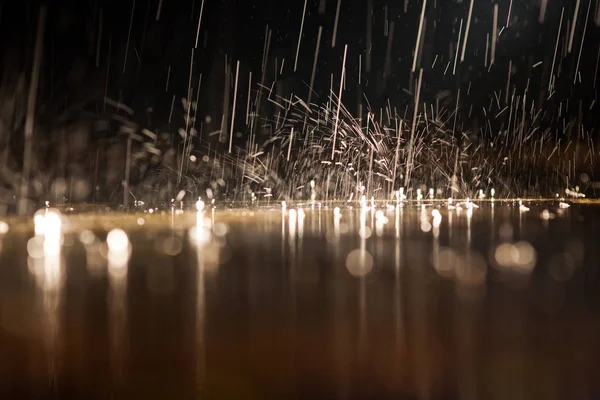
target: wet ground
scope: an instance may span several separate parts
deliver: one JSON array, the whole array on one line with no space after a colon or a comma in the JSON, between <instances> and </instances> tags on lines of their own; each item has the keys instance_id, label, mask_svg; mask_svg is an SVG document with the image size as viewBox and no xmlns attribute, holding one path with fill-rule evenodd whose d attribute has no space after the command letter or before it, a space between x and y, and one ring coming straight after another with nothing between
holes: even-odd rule
<instances>
[{"instance_id":1,"label":"wet ground","mask_svg":"<svg viewBox=\"0 0 600 400\"><path fill-rule=\"evenodd\" d=\"M375 210L323 207L231 211L206 209L201 213L84 214L43 212L35 219L0 223L1 240L0 263L0 398L46 398L267 399L313 398L334 399L588 399L600 394L600 241L600 204L573 204L567 208L556 202L527 203L527 211L514 202L495 202L449 209L446 204L381 207Z\"/></svg>"}]
</instances>

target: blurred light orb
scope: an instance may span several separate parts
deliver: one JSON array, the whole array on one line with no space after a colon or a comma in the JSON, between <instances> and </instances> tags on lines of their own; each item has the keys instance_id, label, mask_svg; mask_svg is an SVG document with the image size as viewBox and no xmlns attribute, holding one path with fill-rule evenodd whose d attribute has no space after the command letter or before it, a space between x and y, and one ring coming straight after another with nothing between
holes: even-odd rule
<instances>
[{"instance_id":1,"label":"blurred light orb","mask_svg":"<svg viewBox=\"0 0 600 400\"><path fill-rule=\"evenodd\" d=\"M109 251L114 252L126 252L129 247L129 240L127 234L123 230L119 229L113 229L108 233L106 241Z\"/></svg>"},{"instance_id":2,"label":"blurred light orb","mask_svg":"<svg viewBox=\"0 0 600 400\"><path fill-rule=\"evenodd\" d=\"M34 214L34 227L36 235L43 235L49 238L53 237L60 236L60 232L62 225L62 219L60 214L57 210L49 209L43 209Z\"/></svg>"},{"instance_id":3,"label":"blurred light orb","mask_svg":"<svg viewBox=\"0 0 600 400\"><path fill-rule=\"evenodd\" d=\"M548 264L548 271L551 277L555 280L559 282L565 282L569 280L572 276L575 270L575 260L567 253L562 253L553 255Z\"/></svg>"},{"instance_id":4,"label":"blurred light orb","mask_svg":"<svg viewBox=\"0 0 600 400\"><path fill-rule=\"evenodd\" d=\"M94 233L89 230L83 230L79 235L79 240L86 246L92 245L95 242L96 238L94 234Z\"/></svg>"},{"instance_id":5,"label":"blurred light orb","mask_svg":"<svg viewBox=\"0 0 600 400\"><path fill-rule=\"evenodd\" d=\"M44 239L40 236L35 236L28 240L27 245L27 251L29 256L33 259L39 259L43 258L44 254Z\"/></svg>"},{"instance_id":6,"label":"blurred light orb","mask_svg":"<svg viewBox=\"0 0 600 400\"><path fill-rule=\"evenodd\" d=\"M158 251L163 253L169 256L176 256L181 252L182 248L182 242L179 237L174 237L171 236L160 239L157 240L155 247Z\"/></svg>"},{"instance_id":7,"label":"blurred light orb","mask_svg":"<svg viewBox=\"0 0 600 400\"><path fill-rule=\"evenodd\" d=\"M440 249L437 258L437 262L434 262L434 267L439 275L443 277L449 278L453 276L456 268L457 264L464 261L450 248L445 247Z\"/></svg>"},{"instance_id":8,"label":"blurred light orb","mask_svg":"<svg viewBox=\"0 0 600 400\"><path fill-rule=\"evenodd\" d=\"M372 230L371 228L366 226L362 226L359 230L358 233L361 238L361 239L365 240L371 237L372 235Z\"/></svg>"},{"instance_id":9,"label":"blurred light orb","mask_svg":"<svg viewBox=\"0 0 600 400\"><path fill-rule=\"evenodd\" d=\"M459 262L457 262L455 272L455 277L458 284L469 287L475 287L483 285L485 283L487 275L487 265L484 257L479 253L474 252L466 256L461 258Z\"/></svg>"},{"instance_id":10,"label":"blurred light orb","mask_svg":"<svg viewBox=\"0 0 600 400\"><path fill-rule=\"evenodd\" d=\"M422 231L426 233L431 231L432 227L431 223L428 221L422 221L420 226Z\"/></svg>"},{"instance_id":11,"label":"blurred light orb","mask_svg":"<svg viewBox=\"0 0 600 400\"><path fill-rule=\"evenodd\" d=\"M0 235L6 234L9 230L9 226L6 222L2 221L0 221Z\"/></svg>"},{"instance_id":12,"label":"blurred light orb","mask_svg":"<svg viewBox=\"0 0 600 400\"><path fill-rule=\"evenodd\" d=\"M346 258L346 266L348 270L353 276L360 277L366 276L369 272L370 273L373 267L374 261L372 257L369 252L363 249L355 249L348 254Z\"/></svg>"},{"instance_id":13,"label":"blurred light orb","mask_svg":"<svg viewBox=\"0 0 600 400\"><path fill-rule=\"evenodd\" d=\"M590 179L588 174L584 173L583 172L580 176L580 181L583 183L588 183Z\"/></svg>"},{"instance_id":14,"label":"blurred light orb","mask_svg":"<svg viewBox=\"0 0 600 400\"><path fill-rule=\"evenodd\" d=\"M535 249L527 242L519 242L515 244L505 243L498 246L495 251L494 256L496 262L499 267L509 269L517 272L530 273L533 269L537 261L537 255Z\"/></svg>"},{"instance_id":15,"label":"blurred light orb","mask_svg":"<svg viewBox=\"0 0 600 400\"><path fill-rule=\"evenodd\" d=\"M214 234L219 237L223 237L227 234L228 230L228 228L226 224L222 223L218 222L220 223L215 223L213 229Z\"/></svg>"}]
</instances>

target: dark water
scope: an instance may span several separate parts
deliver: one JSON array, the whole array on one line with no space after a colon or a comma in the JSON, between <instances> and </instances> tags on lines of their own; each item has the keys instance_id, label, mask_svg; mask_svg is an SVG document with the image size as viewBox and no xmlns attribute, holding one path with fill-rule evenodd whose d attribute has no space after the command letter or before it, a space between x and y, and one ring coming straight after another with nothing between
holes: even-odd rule
<instances>
[{"instance_id":1,"label":"dark water","mask_svg":"<svg viewBox=\"0 0 600 400\"><path fill-rule=\"evenodd\" d=\"M600 393L600 300L599 261L600 206L575 204L562 210L557 203L529 204L529 212L520 212L518 204L497 203L469 211L441 209L441 222L438 228L431 207L406 206L377 213L343 208L337 223L332 209L304 208L304 215L282 216L281 210L206 211L198 219L196 213L93 216L63 214L62 243L57 230L47 229L34 240L33 221L10 222L0 250L0 398L99 398L232 399L347 398L446 399L588 399ZM116 235L107 249L107 232L118 227L128 233L132 256L127 262L127 244Z\"/></svg>"}]
</instances>

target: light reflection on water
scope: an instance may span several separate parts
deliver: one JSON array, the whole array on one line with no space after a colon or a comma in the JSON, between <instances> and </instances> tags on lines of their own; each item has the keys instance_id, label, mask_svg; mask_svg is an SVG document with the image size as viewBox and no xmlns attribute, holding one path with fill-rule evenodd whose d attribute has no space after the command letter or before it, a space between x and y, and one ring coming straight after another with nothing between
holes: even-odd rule
<instances>
[{"instance_id":1,"label":"light reflection on water","mask_svg":"<svg viewBox=\"0 0 600 400\"><path fill-rule=\"evenodd\" d=\"M0 255L1 342L16 345L1 354L0 388L11 393L84 392L189 396L198 393L265 398L305 393L336 398L409 395L429 399L443 394L463 399L483 398L494 392L501 397L527 398L541 386L560 399L574 383L563 374L577 375L593 389L591 364L598 355L597 283L584 277L596 276L594 239L600 229L591 223L600 211L580 205L558 211L546 204L523 214L518 205L493 204L477 208L462 204L453 210L424 203L416 207L402 204L373 210L366 203L355 209L314 206L306 209L288 206L279 210L221 212L202 207L194 215L169 213L161 226L147 216L143 224L136 223L75 223L68 232L61 228L64 217L45 210L43 221L38 218L33 238L7 230ZM40 302L32 324L13 310L28 312L30 299ZM35 286L18 277L27 263ZM553 219L539 218L547 207L558 216ZM24 342L28 361L19 360ZM82 350L72 353L73 342ZM28 262L21 261L26 247ZM45 361L49 367L33 366Z\"/></svg>"}]
</instances>

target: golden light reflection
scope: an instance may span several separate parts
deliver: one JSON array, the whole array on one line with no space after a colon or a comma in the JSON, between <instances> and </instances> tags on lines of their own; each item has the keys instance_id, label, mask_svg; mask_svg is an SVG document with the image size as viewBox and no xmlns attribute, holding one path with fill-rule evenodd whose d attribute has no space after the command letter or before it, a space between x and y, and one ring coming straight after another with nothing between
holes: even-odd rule
<instances>
[{"instance_id":1,"label":"golden light reflection","mask_svg":"<svg viewBox=\"0 0 600 400\"><path fill-rule=\"evenodd\" d=\"M58 292L62 284L63 278L61 248L64 239L62 233L62 217L58 211L50 209L43 209L34 215L34 220L35 236L28 241L27 248L29 257L28 262L30 271L34 276L39 288L42 289L45 295L52 292Z\"/></svg>"},{"instance_id":2,"label":"golden light reflection","mask_svg":"<svg viewBox=\"0 0 600 400\"><path fill-rule=\"evenodd\" d=\"M127 293L128 265L132 250L132 246L126 233L120 229L113 229L108 234L106 240L106 253L108 265L109 290L108 297L109 321L110 358L112 372L115 380L119 381L123 379L124 369L124 361L126 357L127 307Z\"/></svg>"},{"instance_id":3,"label":"golden light reflection","mask_svg":"<svg viewBox=\"0 0 600 400\"><path fill-rule=\"evenodd\" d=\"M35 236L27 242L29 272L33 275L39 290L41 300L42 329L44 342L49 363L50 374L54 374L60 337L60 317L61 291L64 281L62 254L63 237L62 232L63 219L58 211L49 208L38 211L34 217L34 224Z\"/></svg>"},{"instance_id":4,"label":"golden light reflection","mask_svg":"<svg viewBox=\"0 0 600 400\"><path fill-rule=\"evenodd\" d=\"M118 279L123 278L127 275L127 268L132 249L127 235L122 229L113 229L108 233L106 241L107 249L108 270L111 277Z\"/></svg>"}]
</instances>

